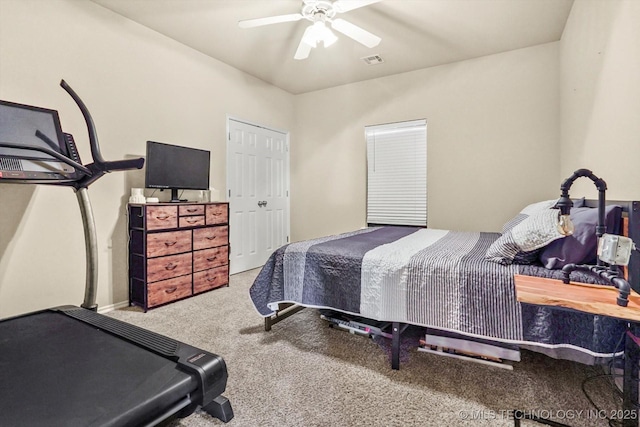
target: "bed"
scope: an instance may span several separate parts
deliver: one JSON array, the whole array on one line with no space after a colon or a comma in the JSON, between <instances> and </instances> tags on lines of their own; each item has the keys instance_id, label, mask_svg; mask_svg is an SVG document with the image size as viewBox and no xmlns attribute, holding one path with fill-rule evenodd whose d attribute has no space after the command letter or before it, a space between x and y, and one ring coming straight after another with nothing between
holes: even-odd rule
<instances>
[{"instance_id":1,"label":"bed","mask_svg":"<svg viewBox=\"0 0 640 427\"><path fill-rule=\"evenodd\" d=\"M266 327L285 317L283 307L293 312L302 307L327 309L393 324L393 368L398 368L398 344L401 325L414 325L476 339L484 339L546 354L552 357L592 364L601 363L615 352L626 326L622 320L569 310L554 310L550 308L518 303L515 296L514 274L562 279L561 266L569 262L589 260L595 257L595 248L582 243L593 244L596 201L582 200L577 203L575 216L580 220L573 237L558 237L551 228L552 200L529 205L504 226L502 233L468 232L396 226L380 226L286 245L275 251L260 272L250 290L250 296L259 314L266 318ZM640 248L640 218L638 202L608 202L607 219L608 232L625 232ZM636 292L640 281L638 253L634 252L627 272L629 281ZM590 275L574 271L570 280L588 283L603 283Z\"/></svg>"}]
</instances>

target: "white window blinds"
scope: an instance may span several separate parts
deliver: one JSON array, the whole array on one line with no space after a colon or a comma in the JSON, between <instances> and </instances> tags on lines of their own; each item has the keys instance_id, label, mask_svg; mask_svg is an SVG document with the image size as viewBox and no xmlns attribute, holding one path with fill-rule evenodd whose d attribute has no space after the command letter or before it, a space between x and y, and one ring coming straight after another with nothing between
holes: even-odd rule
<instances>
[{"instance_id":1,"label":"white window blinds","mask_svg":"<svg viewBox=\"0 0 640 427\"><path fill-rule=\"evenodd\" d=\"M367 224L373 224L427 226L427 163L426 120L411 121L364 127L367 145Z\"/></svg>"}]
</instances>

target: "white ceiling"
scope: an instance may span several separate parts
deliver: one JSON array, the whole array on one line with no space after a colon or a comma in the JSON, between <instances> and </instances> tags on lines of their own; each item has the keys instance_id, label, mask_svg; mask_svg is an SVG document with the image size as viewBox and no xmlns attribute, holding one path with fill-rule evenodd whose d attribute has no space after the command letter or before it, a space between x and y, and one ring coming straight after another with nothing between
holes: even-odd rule
<instances>
[{"instance_id":1,"label":"white ceiling","mask_svg":"<svg viewBox=\"0 0 640 427\"><path fill-rule=\"evenodd\" d=\"M236 23L240 20L301 12L302 0L91 0L113 11L197 50L291 93L297 94L507 51L560 40L573 0L384 0L337 16L380 36L382 40L378 46L370 49L337 32L339 39L333 46L313 49L308 59L296 61L293 57L308 21L289 22L241 30ZM379 54L385 63L369 66L360 58Z\"/></svg>"}]
</instances>

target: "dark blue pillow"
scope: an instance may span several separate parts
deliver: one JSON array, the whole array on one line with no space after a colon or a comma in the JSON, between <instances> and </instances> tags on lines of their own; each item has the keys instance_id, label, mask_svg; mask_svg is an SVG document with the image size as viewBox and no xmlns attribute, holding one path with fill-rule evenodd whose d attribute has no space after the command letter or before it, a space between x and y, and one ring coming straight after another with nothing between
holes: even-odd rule
<instances>
[{"instance_id":1,"label":"dark blue pillow","mask_svg":"<svg viewBox=\"0 0 640 427\"><path fill-rule=\"evenodd\" d=\"M597 241L595 230L598 219L598 208L575 207L571 209L570 216L575 228L573 235L552 242L543 249L540 254L540 260L543 266L549 269L559 269L568 264L592 264L596 262ZM607 228L607 233L614 234L619 234L621 221L621 207L616 205L608 205L605 210L605 224Z\"/></svg>"},{"instance_id":2,"label":"dark blue pillow","mask_svg":"<svg viewBox=\"0 0 640 427\"><path fill-rule=\"evenodd\" d=\"M586 199L587 198L583 197L579 199L572 199L574 208L585 207L586 205Z\"/></svg>"}]
</instances>

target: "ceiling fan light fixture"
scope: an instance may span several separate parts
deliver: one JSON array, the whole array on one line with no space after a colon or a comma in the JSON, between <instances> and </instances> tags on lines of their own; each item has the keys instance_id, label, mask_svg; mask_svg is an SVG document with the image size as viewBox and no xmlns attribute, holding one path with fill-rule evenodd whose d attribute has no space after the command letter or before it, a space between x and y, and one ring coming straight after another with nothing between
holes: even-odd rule
<instances>
[{"instance_id":1,"label":"ceiling fan light fixture","mask_svg":"<svg viewBox=\"0 0 640 427\"><path fill-rule=\"evenodd\" d=\"M310 46L315 48L318 42L322 42L325 48L335 43L338 39L331 29L327 27L324 21L318 20L311 27L308 32L307 30L303 37L303 41Z\"/></svg>"},{"instance_id":2,"label":"ceiling fan light fixture","mask_svg":"<svg viewBox=\"0 0 640 427\"><path fill-rule=\"evenodd\" d=\"M303 37L301 41L303 43L311 47L312 48L316 48L317 46L317 42L315 38L309 37Z\"/></svg>"}]
</instances>

